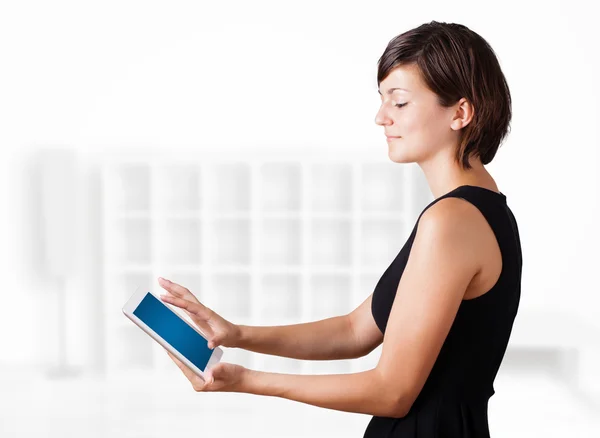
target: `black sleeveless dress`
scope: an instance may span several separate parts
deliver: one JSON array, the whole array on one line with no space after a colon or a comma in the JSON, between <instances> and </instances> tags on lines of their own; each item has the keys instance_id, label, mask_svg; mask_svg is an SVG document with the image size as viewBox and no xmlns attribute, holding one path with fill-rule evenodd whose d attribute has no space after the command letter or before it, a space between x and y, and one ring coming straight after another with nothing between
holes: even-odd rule
<instances>
[{"instance_id":1,"label":"black sleeveless dress","mask_svg":"<svg viewBox=\"0 0 600 438\"><path fill-rule=\"evenodd\" d=\"M401 418L373 416L367 427L363 438L382 438L386 437L423 438L460 437L476 438L489 437L488 418L488 400L495 392L493 383L505 353L520 300L522 257L519 233L514 215L507 205L505 195L482 187L463 185L436 199L423 209L407 241L376 284L372 299L372 313L378 327L384 334L400 278L405 268L420 218L426 210L440 200L449 197L463 198L477 207L490 225L496 237L502 256L502 269L498 281L489 291L478 297L462 301L453 324L422 390L407 415Z\"/></svg>"}]
</instances>

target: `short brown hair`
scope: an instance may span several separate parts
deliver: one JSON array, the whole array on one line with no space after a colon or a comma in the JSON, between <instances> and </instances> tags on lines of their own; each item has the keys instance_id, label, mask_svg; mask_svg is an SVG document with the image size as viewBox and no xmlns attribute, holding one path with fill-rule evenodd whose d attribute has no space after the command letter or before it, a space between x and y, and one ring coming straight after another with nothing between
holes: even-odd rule
<instances>
[{"instance_id":1,"label":"short brown hair","mask_svg":"<svg viewBox=\"0 0 600 438\"><path fill-rule=\"evenodd\" d=\"M394 37L388 44L378 63L377 81L378 87L393 69L402 65L416 64L425 83L438 97L438 103L447 108L464 97L471 103L474 109L473 119L463 130L459 147L456 152L456 161L469 170L469 156L478 156L484 165L491 162L503 140L510 131L510 123L512 114L509 88L494 51L488 43L479 35L465 26L460 24L431 21Z\"/></svg>"}]
</instances>

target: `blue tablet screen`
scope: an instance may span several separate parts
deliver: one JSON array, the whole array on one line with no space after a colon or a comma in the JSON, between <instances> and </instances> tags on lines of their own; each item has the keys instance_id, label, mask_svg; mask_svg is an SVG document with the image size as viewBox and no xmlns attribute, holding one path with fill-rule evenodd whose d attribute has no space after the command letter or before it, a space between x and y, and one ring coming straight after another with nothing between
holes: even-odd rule
<instances>
[{"instance_id":1,"label":"blue tablet screen","mask_svg":"<svg viewBox=\"0 0 600 438\"><path fill-rule=\"evenodd\" d=\"M152 294L147 293L133 313L136 316L195 365L203 372L214 350L208 347L207 341L193 329L176 314Z\"/></svg>"}]
</instances>

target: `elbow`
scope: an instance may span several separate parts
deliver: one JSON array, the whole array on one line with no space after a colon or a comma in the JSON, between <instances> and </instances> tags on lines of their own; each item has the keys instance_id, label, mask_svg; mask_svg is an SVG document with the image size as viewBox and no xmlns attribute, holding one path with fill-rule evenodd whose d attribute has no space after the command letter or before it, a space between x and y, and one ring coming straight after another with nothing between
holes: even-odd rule
<instances>
[{"instance_id":1,"label":"elbow","mask_svg":"<svg viewBox=\"0 0 600 438\"><path fill-rule=\"evenodd\" d=\"M415 400L411 391L406 390L406 388L400 388L396 385L390 385L382 375L380 371L376 367L375 371L379 371L380 383L382 384L378 387L380 388L379 395L386 395L385 402L381 404L388 407L382 415L387 417L398 418L405 417L410 411Z\"/></svg>"},{"instance_id":2,"label":"elbow","mask_svg":"<svg viewBox=\"0 0 600 438\"><path fill-rule=\"evenodd\" d=\"M413 401L408 400L408 401L405 399L399 404L398 411L400 417L404 417L409 414L412 408L413 402Z\"/></svg>"},{"instance_id":3,"label":"elbow","mask_svg":"<svg viewBox=\"0 0 600 438\"><path fill-rule=\"evenodd\" d=\"M389 416L395 418L401 418L406 416L410 411L415 400L415 398L411 396L408 392L399 391L396 393L401 395L396 397L395 397L389 405L392 407L389 410Z\"/></svg>"},{"instance_id":4,"label":"elbow","mask_svg":"<svg viewBox=\"0 0 600 438\"><path fill-rule=\"evenodd\" d=\"M413 405L416 400L418 394L414 391L407 391L402 393L403 396L398 400L397 406L400 417L406 416L411 410Z\"/></svg>"},{"instance_id":5,"label":"elbow","mask_svg":"<svg viewBox=\"0 0 600 438\"><path fill-rule=\"evenodd\" d=\"M410 407L405 401L401 400L395 400L391 405L391 407L388 412L387 416L394 418L402 418L406 416L410 411Z\"/></svg>"},{"instance_id":6,"label":"elbow","mask_svg":"<svg viewBox=\"0 0 600 438\"><path fill-rule=\"evenodd\" d=\"M402 396L400 400L398 401L399 411L402 417L406 416L411 410L419 394L420 390L414 387L410 387L401 392Z\"/></svg>"},{"instance_id":7,"label":"elbow","mask_svg":"<svg viewBox=\"0 0 600 438\"><path fill-rule=\"evenodd\" d=\"M383 416L395 418L401 418L406 416L410 411L412 404L408 397L404 396L399 397L395 396L393 397L388 397L385 404L383 403L383 405L388 407L385 413L383 413ZM392 388L388 388L388 390Z\"/></svg>"}]
</instances>

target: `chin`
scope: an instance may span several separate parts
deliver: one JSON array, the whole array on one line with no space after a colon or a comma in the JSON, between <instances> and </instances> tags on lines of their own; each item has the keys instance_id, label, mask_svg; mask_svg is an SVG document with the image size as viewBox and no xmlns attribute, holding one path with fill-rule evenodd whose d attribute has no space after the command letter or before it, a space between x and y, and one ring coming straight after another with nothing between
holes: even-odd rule
<instances>
[{"instance_id":1,"label":"chin","mask_svg":"<svg viewBox=\"0 0 600 438\"><path fill-rule=\"evenodd\" d=\"M389 157L391 161L398 163L411 163L415 162L415 158L411 156L406 154L401 151L390 149L388 152L388 157Z\"/></svg>"}]
</instances>

